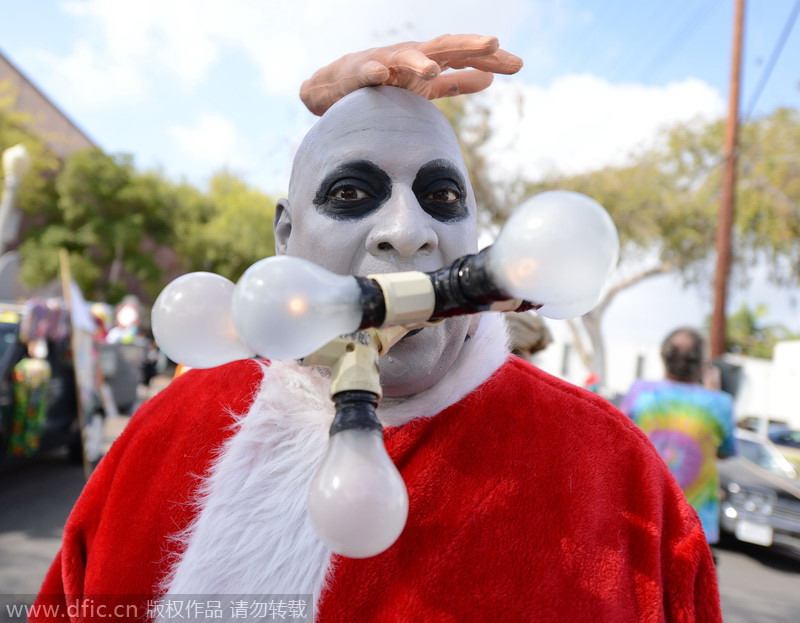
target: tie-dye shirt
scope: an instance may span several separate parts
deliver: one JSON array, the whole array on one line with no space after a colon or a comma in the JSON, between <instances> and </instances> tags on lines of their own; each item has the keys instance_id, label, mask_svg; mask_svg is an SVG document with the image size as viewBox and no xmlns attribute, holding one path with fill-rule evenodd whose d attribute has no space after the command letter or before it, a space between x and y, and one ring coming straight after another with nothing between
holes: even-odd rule
<instances>
[{"instance_id":1,"label":"tie-dye shirt","mask_svg":"<svg viewBox=\"0 0 800 623\"><path fill-rule=\"evenodd\" d=\"M728 456L735 454L733 406L731 396L724 392L707 389L700 385L666 380L654 382L640 380L635 383L623 401L621 408L646 434L666 463L700 518L709 542L716 543L719 538L719 482L716 467L717 454Z\"/></svg>"}]
</instances>

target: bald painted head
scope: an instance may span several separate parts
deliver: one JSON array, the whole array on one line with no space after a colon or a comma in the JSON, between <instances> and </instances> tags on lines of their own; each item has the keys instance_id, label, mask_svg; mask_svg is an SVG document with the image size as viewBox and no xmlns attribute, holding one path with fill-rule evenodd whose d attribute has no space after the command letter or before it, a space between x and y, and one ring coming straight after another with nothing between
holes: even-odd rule
<instances>
[{"instance_id":1,"label":"bald painted head","mask_svg":"<svg viewBox=\"0 0 800 623\"><path fill-rule=\"evenodd\" d=\"M277 253L306 258L336 273L358 275L409 270L431 271L477 249L476 204L458 142L448 121L434 105L417 95L396 87L360 88L332 106L304 138L294 160L288 199L280 200L276 211L275 232ZM455 318L405 338L381 362L382 380L385 396L409 396L434 386L452 366L465 341L470 319Z\"/></svg>"}]
</instances>

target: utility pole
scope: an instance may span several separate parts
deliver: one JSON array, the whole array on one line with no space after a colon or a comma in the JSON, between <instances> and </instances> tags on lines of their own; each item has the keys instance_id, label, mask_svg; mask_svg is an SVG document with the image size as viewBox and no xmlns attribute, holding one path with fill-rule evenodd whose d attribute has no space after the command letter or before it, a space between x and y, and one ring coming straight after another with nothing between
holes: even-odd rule
<instances>
[{"instance_id":1,"label":"utility pole","mask_svg":"<svg viewBox=\"0 0 800 623\"><path fill-rule=\"evenodd\" d=\"M724 149L725 157L716 240L717 262L716 260L714 306L712 316L710 342L711 358L716 359L726 352L726 309L728 286L732 260L732 235L734 218L738 139L741 61L744 24L745 0L735 0L735 11L732 58L729 93L729 107L726 128Z\"/></svg>"}]
</instances>

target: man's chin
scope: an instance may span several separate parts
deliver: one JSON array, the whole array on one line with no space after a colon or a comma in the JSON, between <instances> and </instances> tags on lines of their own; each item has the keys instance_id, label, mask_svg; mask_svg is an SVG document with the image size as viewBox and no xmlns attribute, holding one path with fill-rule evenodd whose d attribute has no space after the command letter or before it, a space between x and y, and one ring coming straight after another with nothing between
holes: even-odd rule
<instances>
[{"instance_id":1,"label":"man's chin","mask_svg":"<svg viewBox=\"0 0 800 623\"><path fill-rule=\"evenodd\" d=\"M380 359L381 382L385 397L404 397L419 393L436 385L446 374L452 366L463 345L466 329L459 320L453 319L435 327L429 327L410 333L394 346L389 353Z\"/></svg>"}]
</instances>

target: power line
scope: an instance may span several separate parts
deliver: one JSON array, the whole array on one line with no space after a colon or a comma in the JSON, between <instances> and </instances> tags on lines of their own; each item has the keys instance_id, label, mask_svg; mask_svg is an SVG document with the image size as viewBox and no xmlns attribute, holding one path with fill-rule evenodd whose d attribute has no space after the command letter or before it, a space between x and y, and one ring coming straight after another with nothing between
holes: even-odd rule
<instances>
[{"instance_id":1,"label":"power line","mask_svg":"<svg viewBox=\"0 0 800 623\"><path fill-rule=\"evenodd\" d=\"M645 51L635 56L637 62L630 65L626 74L631 80L635 79L641 69L652 55L651 53L656 42L660 40L662 35L666 32L665 25L676 23L686 11L680 2L665 3L661 2L651 3L652 10L640 21L641 25L638 41L644 43ZM704 0L691 0L691 8Z\"/></svg>"},{"instance_id":2,"label":"power line","mask_svg":"<svg viewBox=\"0 0 800 623\"><path fill-rule=\"evenodd\" d=\"M795 4L785 22L783 29L769 60L763 71L758 84L747 108L747 112L745 116L745 121L749 120L757 102L774 68L786 42L800 13L800 0L796 0Z\"/></svg>"},{"instance_id":3,"label":"power line","mask_svg":"<svg viewBox=\"0 0 800 623\"><path fill-rule=\"evenodd\" d=\"M692 14L689 18L679 29L677 33L659 52L654 59L639 76L643 80L656 73L665 65L666 65L680 48L694 33L705 21L711 13L719 4L719 0L710 0L697 11Z\"/></svg>"},{"instance_id":4,"label":"power line","mask_svg":"<svg viewBox=\"0 0 800 623\"><path fill-rule=\"evenodd\" d=\"M603 6L603 10L592 14L592 21L585 23L580 33L574 35L574 40L582 42L580 46L573 46L577 54L573 54L577 71L584 72L589 59L596 59L598 52L596 48L596 41L608 28L607 24L615 24L624 7L621 1L617 0Z\"/></svg>"}]
</instances>

